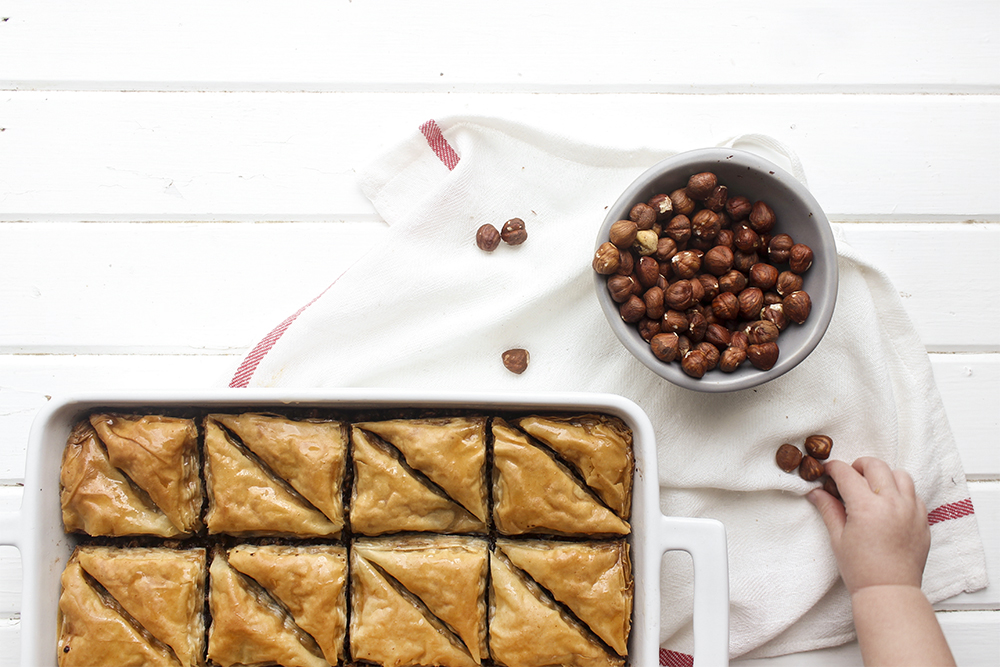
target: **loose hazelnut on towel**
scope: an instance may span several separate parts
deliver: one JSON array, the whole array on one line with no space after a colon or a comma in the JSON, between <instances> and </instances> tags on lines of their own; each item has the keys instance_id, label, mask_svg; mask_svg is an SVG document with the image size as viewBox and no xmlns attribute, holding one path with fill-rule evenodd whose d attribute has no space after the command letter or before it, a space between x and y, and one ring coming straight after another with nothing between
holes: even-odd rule
<instances>
[{"instance_id":1,"label":"loose hazelnut on towel","mask_svg":"<svg viewBox=\"0 0 1000 667\"><path fill-rule=\"evenodd\" d=\"M824 465L812 456L806 455L802 460L799 466L799 473L801 478L807 481L815 481L822 477L825 471Z\"/></svg>"},{"instance_id":2,"label":"loose hazelnut on towel","mask_svg":"<svg viewBox=\"0 0 1000 667\"><path fill-rule=\"evenodd\" d=\"M477 246L484 251L491 252L495 250L499 245L501 241L501 236L499 231L491 224L488 223L481 226L477 231L476 240Z\"/></svg>"},{"instance_id":3,"label":"loose hazelnut on towel","mask_svg":"<svg viewBox=\"0 0 1000 667\"><path fill-rule=\"evenodd\" d=\"M527 350L519 348L515 348L506 351L502 353L502 360L505 367L510 371L516 374L522 374L526 369L529 362L529 354Z\"/></svg>"},{"instance_id":4,"label":"loose hazelnut on towel","mask_svg":"<svg viewBox=\"0 0 1000 667\"><path fill-rule=\"evenodd\" d=\"M519 245L525 242L527 238L527 233L524 221L519 218L512 218L505 223L501 231L501 239L510 245Z\"/></svg>"},{"instance_id":5,"label":"loose hazelnut on towel","mask_svg":"<svg viewBox=\"0 0 1000 667\"><path fill-rule=\"evenodd\" d=\"M840 501L841 498L836 482L833 479L827 476L824 479L822 488Z\"/></svg>"},{"instance_id":6,"label":"loose hazelnut on towel","mask_svg":"<svg viewBox=\"0 0 1000 667\"><path fill-rule=\"evenodd\" d=\"M778 449L776 455L776 462L779 468L786 472L793 472L800 464L803 457L801 450L793 445L788 443L784 443Z\"/></svg>"},{"instance_id":7,"label":"loose hazelnut on towel","mask_svg":"<svg viewBox=\"0 0 1000 667\"><path fill-rule=\"evenodd\" d=\"M826 435L821 435L817 434L808 436L805 441L805 448L809 455L820 460L825 460L830 456L833 443L832 438Z\"/></svg>"}]
</instances>

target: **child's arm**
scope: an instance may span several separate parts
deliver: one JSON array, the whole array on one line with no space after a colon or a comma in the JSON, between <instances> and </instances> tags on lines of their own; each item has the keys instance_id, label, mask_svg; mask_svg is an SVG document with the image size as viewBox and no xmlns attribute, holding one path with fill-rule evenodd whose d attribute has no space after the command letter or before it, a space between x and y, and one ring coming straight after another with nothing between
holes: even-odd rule
<instances>
[{"instance_id":1,"label":"child's arm","mask_svg":"<svg viewBox=\"0 0 1000 667\"><path fill-rule=\"evenodd\" d=\"M955 665L954 660L930 604L920 589L922 575L930 544L930 534L925 505L916 496L912 479L902 470L893 471L881 460L866 457L859 459L851 466L839 461L826 462L826 471L837 485L844 504L819 488L806 496L819 510L830 534L832 547L841 573L851 597L854 619L864 663L869 666L898 665L910 667L921 665Z\"/></svg>"}]
</instances>

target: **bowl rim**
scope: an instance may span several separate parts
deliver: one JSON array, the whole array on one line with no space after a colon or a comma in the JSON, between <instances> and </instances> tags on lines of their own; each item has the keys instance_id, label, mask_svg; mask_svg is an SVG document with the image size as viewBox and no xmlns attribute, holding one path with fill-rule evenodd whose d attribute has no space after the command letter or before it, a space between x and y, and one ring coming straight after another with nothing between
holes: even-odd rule
<instances>
[{"instance_id":1,"label":"bowl rim","mask_svg":"<svg viewBox=\"0 0 1000 667\"><path fill-rule=\"evenodd\" d=\"M614 222L626 216L633 204L646 200L642 193L669 171L696 169L700 171L711 170L711 164L730 163L772 177L810 210L811 217L821 241L822 255L827 261L814 264L810 271L819 274L820 289L814 299L809 321L810 333L802 345L787 354L783 354L772 369L748 373L713 373L711 378L693 378L684 373L679 364L662 362L653 355L648 343L639 336L637 329L621 320L617 304L612 300L606 286L606 277L592 270L597 297L610 327L626 349L650 370L671 383L691 390L712 393L721 393L753 388L777 378L792 370L814 350L827 331L835 309L839 278L836 243L832 228L822 207L805 185L785 169L752 152L728 147L716 147L690 150L666 158L649 167L630 184L608 210L597 235L594 250L607 240L610 227Z\"/></svg>"}]
</instances>

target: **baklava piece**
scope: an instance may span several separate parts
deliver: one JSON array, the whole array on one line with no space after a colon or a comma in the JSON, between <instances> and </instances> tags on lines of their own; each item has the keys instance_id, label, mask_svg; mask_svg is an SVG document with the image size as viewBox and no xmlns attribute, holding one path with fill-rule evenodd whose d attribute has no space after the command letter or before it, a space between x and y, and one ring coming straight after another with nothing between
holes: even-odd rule
<instances>
[{"instance_id":1,"label":"baklava piece","mask_svg":"<svg viewBox=\"0 0 1000 667\"><path fill-rule=\"evenodd\" d=\"M435 536L431 537L404 537L360 540L355 543L352 552L356 562L370 568L403 594L390 598L394 604L409 604L432 617L432 625L444 626L443 633L451 633L449 645L458 644L477 665L487 657L486 630L486 582L488 574L487 545L485 539L456 536ZM372 637L392 636L395 644L399 629L370 624L377 619L375 601L355 598L354 648L356 657L377 656L390 664L398 664L395 657L378 654L383 648L370 646ZM399 641L407 638L401 635Z\"/></svg>"},{"instance_id":2,"label":"baklava piece","mask_svg":"<svg viewBox=\"0 0 1000 667\"><path fill-rule=\"evenodd\" d=\"M79 547L74 553L62 575L62 591L59 603L59 626L58 657L60 666L83 665L165 665L191 667L203 665L204 641L204 619L203 614L206 555L204 549L178 550L159 548L135 548Z\"/></svg>"},{"instance_id":3,"label":"baklava piece","mask_svg":"<svg viewBox=\"0 0 1000 667\"><path fill-rule=\"evenodd\" d=\"M494 492L494 519L497 531L503 535L519 535L612 536L629 534L629 524L600 502L590 489L583 484L549 452L531 442L525 434L511 427L503 419L497 418L493 420L494 454L493 486Z\"/></svg>"},{"instance_id":4,"label":"baklava piece","mask_svg":"<svg viewBox=\"0 0 1000 667\"><path fill-rule=\"evenodd\" d=\"M490 653L496 664L512 667L548 667L556 664L565 667L621 667L626 661L603 647L587 628L566 613L533 581L524 575L501 554L493 553L491 559L490 616Z\"/></svg>"},{"instance_id":5,"label":"baklava piece","mask_svg":"<svg viewBox=\"0 0 1000 667\"><path fill-rule=\"evenodd\" d=\"M248 444L223 425L218 416L214 415L205 419L205 474L208 491L208 508L205 521L210 534L251 535L285 535L297 537L339 536L343 526L342 515L335 514L335 520L326 515L307 497L281 476L281 472L271 465L276 459L250 449ZM290 477L314 475L318 478L316 485L336 487L333 496L340 493L342 475L331 474L337 466L323 467L308 459L310 446L305 446L306 452L285 453L289 460L301 460L303 469L299 471L286 470ZM330 441L312 441L312 447L344 447L332 436ZM342 460L344 455L342 450L337 456Z\"/></svg>"},{"instance_id":6,"label":"baklava piece","mask_svg":"<svg viewBox=\"0 0 1000 667\"><path fill-rule=\"evenodd\" d=\"M261 546L239 545L229 551L229 565L254 580L289 611L295 623L315 640L328 662L335 665L344 660L346 628L347 549L340 546Z\"/></svg>"},{"instance_id":7,"label":"baklava piece","mask_svg":"<svg viewBox=\"0 0 1000 667\"><path fill-rule=\"evenodd\" d=\"M351 527L354 532L370 536L406 531L446 533L485 533L487 526L484 522L455 500L450 497L437 485L426 481L426 477L407 463L400 452L377 436L355 425L352 430L354 477L350 517Z\"/></svg>"},{"instance_id":8,"label":"baklava piece","mask_svg":"<svg viewBox=\"0 0 1000 667\"><path fill-rule=\"evenodd\" d=\"M109 454L93 426L87 421L75 425L63 453L60 470L60 498L64 527L67 532L81 532L96 536L149 535L173 538L185 532L173 523L165 512L152 501L149 495L109 460Z\"/></svg>"},{"instance_id":9,"label":"baklava piece","mask_svg":"<svg viewBox=\"0 0 1000 667\"><path fill-rule=\"evenodd\" d=\"M483 588L486 577L484 566L486 551L485 541L471 538L470 542L477 545L471 554L456 541L450 548L430 537L394 556L390 546L367 542L351 551L351 653L355 660L399 667L434 666L449 667L474 667L482 661L473 657L472 650L482 657L481 637L485 630L481 619L485 618ZM444 617L455 619L457 628L446 622ZM460 631L471 637L467 644L460 635ZM467 614L472 618L460 619L461 614ZM463 538L442 538L449 541ZM462 556L454 559L456 552Z\"/></svg>"},{"instance_id":10,"label":"baklava piece","mask_svg":"<svg viewBox=\"0 0 1000 667\"><path fill-rule=\"evenodd\" d=\"M530 416L517 421L517 425L524 431L556 452L573 467L587 485L620 517L626 520L630 518L634 461L631 430L619 419L603 415L588 414L570 417Z\"/></svg>"},{"instance_id":11,"label":"baklava piece","mask_svg":"<svg viewBox=\"0 0 1000 667\"><path fill-rule=\"evenodd\" d=\"M330 667L316 641L296 624L290 613L257 582L234 569L227 561L225 553L219 548L213 552L209 573L210 577L209 603L211 618L208 640L208 660L222 667L253 667L276 664L285 667Z\"/></svg>"},{"instance_id":12,"label":"baklava piece","mask_svg":"<svg viewBox=\"0 0 1000 667\"><path fill-rule=\"evenodd\" d=\"M497 542L497 549L513 564L553 596L621 656L627 656L627 643L630 630L633 601L633 582L628 545L624 540L593 542L559 542L544 540L530 540L518 541L502 539Z\"/></svg>"}]
</instances>

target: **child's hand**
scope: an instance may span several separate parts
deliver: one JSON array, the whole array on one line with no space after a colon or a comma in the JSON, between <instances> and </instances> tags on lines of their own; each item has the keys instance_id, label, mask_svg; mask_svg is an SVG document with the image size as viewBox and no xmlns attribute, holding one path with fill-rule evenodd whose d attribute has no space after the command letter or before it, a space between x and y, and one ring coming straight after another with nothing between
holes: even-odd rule
<instances>
[{"instance_id":1,"label":"child's hand","mask_svg":"<svg viewBox=\"0 0 1000 667\"><path fill-rule=\"evenodd\" d=\"M919 588L930 544L930 535L925 504L915 495L914 485L909 475L901 470L891 470L885 462L874 458L864 457L854 462L853 467L835 459L825 463L826 472L837 484L843 504L821 489L812 490L807 497L819 510L830 534L832 547L842 576L851 595L862 588L878 585L907 585Z\"/></svg>"}]
</instances>

